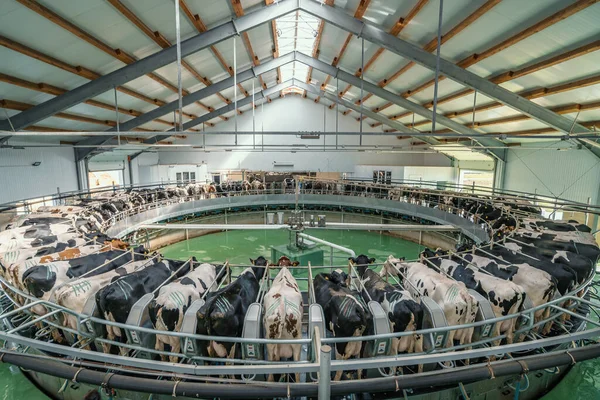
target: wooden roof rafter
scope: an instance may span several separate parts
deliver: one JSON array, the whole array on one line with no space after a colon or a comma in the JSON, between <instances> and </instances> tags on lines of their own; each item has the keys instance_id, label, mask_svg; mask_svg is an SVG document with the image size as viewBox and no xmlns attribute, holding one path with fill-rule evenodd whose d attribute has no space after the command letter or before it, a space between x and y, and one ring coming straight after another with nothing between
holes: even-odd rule
<instances>
[{"instance_id":1,"label":"wooden roof rafter","mask_svg":"<svg viewBox=\"0 0 600 400\"><path fill-rule=\"evenodd\" d=\"M521 41L575 14L596 3L599 0L578 0L544 19L502 41L492 46L486 50L480 53L474 53L455 64L465 69L504 50ZM415 88L404 92L401 95L406 98L427 89L435 83L435 79L431 79ZM388 103L378 109L381 110L392 105ZM445 76L440 76L439 80L445 79Z\"/></svg>"},{"instance_id":2,"label":"wooden roof rafter","mask_svg":"<svg viewBox=\"0 0 600 400\"><path fill-rule=\"evenodd\" d=\"M172 43L165 38L159 31L153 31L133 12L128 8L119 0L107 0L112 6L139 29L159 46L164 49L165 48L171 47ZM203 76L184 60L182 60L181 65L185 68L200 82L209 87L212 83L207 77ZM231 101L220 93L215 94L225 103L229 104ZM227 117L221 116L221 119L226 121ZM211 112L215 109L211 107Z\"/></svg>"},{"instance_id":3,"label":"wooden roof rafter","mask_svg":"<svg viewBox=\"0 0 600 400\"><path fill-rule=\"evenodd\" d=\"M120 49L114 49L108 45L74 24L39 3L35 0L16 0L21 4L26 7L35 12L44 18L54 23L98 49L126 64L131 64L138 60L129 54ZM174 92L178 92L178 88L155 73L149 73L147 76ZM199 102L196 103L209 112L215 111L213 108ZM193 118L198 117L193 114L188 114ZM185 90L182 92L187 95L189 92Z\"/></svg>"}]
</instances>

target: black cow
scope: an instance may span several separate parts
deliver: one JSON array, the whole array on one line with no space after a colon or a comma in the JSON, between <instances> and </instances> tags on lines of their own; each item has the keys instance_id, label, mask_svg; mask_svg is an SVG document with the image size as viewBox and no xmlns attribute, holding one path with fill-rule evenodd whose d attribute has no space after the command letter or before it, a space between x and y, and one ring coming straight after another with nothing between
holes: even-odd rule
<instances>
[{"instance_id":1,"label":"black cow","mask_svg":"<svg viewBox=\"0 0 600 400\"><path fill-rule=\"evenodd\" d=\"M585 224L582 224L575 220L561 221L557 221L538 219L532 219L524 221L524 222L532 227L536 228L540 230L547 230L563 232L576 231L588 233L592 232L591 228Z\"/></svg>"},{"instance_id":2,"label":"black cow","mask_svg":"<svg viewBox=\"0 0 600 400\"><path fill-rule=\"evenodd\" d=\"M414 300L408 291L401 290L384 281L375 271L365 265L357 267L358 273L364 286L362 296L365 301L373 300L381 304L383 309L387 313L392 332L398 333L402 332L419 330L422 328L423 312L422 306ZM422 351L422 341L421 334L392 339L392 346L393 354L405 352L409 353Z\"/></svg>"},{"instance_id":3,"label":"black cow","mask_svg":"<svg viewBox=\"0 0 600 400\"><path fill-rule=\"evenodd\" d=\"M232 337L241 337L246 313L249 306L256 301L261 280L265 272L268 262L264 257L260 256L256 260L250 259L254 267L245 269L233 282L217 291L209 294L207 301L197 312L197 334ZM229 358L240 358L235 353L239 351L233 342L224 342L220 343L215 341L200 341L199 346L202 352L210 357Z\"/></svg>"},{"instance_id":4,"label":"black cow","mask_svg":"<svg viewBox=\"0 0 600 400\"><path fill-rule=\"evenodd\" d=\"M140 298L146 294L151 293L176 272L175 278L179 278L191 271L192 263L188 263L185 267L180 269L187 261L178 261L166 259L129 274L122 277L113 282L96 293L96 302L99 310L106 320L121 323L125 323L133 306ZM119 328L108 325L106 325L108 339L125 342L125 335ZM104 351L108 352L109 347L107 346Z\"/></svg>"},{"instance_id":5,"label":"black cow","mask_svg":"<svg viewBox=\"0 0 600 400\"><path fill-rule=\"evenodd\" d=\"M327 327L335 337L353 337L362 336L370 322L371 316L366 306L359 293L339 284L332 282L330 274L320 273L314 279L314 288L316 301L323 309ZM336 358L345 360L353 356L359 358L361 353L362 346L362 342L356 341L352 342L335 343ZM335 376L335 380L340 380L343 371L339 370Z\"/></svg>"},{"instance_id":6,"label":"black cow","mask_svg":"<svg viewBox=\"0 0 600 400\"><path fill-rule=\"evenodd\" d=\"M520 241L534 246L537 248L560 251L567 251L585 256L591 260L593 264L596 264L600 258L600 249L596 246L585 243L577 243L573 241L566 241L558 240L556 235L545 233L538 234L537 238L528 237L517 232L515 237Z\"/></svg>"},{"instance_id":7,"label":"black cow","mask_svg":"<svg viewBox=\"0 0 600 400\"><path fill-rule=\"evenodd\" d=\"M110 271L131 261L136 261L144 259L145 249L141 246L134 250L134 254L120 250L114 250L92 254L81 257L63 261L58 261L34 266L26 270L23 275L23 284L32 295L40 299L48 300L52 289L66 282L70 279L79 277L85 274L92 276L101 274Z\"/></svg>"}]
</instances>

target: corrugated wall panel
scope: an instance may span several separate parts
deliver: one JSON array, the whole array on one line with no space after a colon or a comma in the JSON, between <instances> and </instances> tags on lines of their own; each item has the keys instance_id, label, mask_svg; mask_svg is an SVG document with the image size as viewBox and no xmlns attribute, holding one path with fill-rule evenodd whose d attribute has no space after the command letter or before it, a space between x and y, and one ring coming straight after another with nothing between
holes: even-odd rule
<instances>
[{"instance_id":1,"label":"corrugated wall panel","mask_svg":"<svg viewBox=\"0 0 600 400\"><path fill-rule=\"evenodd\" d=\"M530 192L552 197L556 196L585 203L590 197L593 204L599 204L598 196L600 185L600 160L586 149L561 151L554 149L539 149L546 145L542 143L537 143L523 148L509 150L507 158L504 185L506 189Z\"/></svg>"},{"instance_id":2,"label":"corrugated wall panel","mask_svg":"<svg viewBox=\"0 0 600 400\"><path fill-rule=\"evenodd\" d=\"M61 192L77 190L77 179L73 148L27 148L23 150L15 149L0 149L0 203L4 203L25 198L38 197L55 193L58 186ZM37 161L42 163L38 166L31 165Z\"/></svg>"}]
</instances>

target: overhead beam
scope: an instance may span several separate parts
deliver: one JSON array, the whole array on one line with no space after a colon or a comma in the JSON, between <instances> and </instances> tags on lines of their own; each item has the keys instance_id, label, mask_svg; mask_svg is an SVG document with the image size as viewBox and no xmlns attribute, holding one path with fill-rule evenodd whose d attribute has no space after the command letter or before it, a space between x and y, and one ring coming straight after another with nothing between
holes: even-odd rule
<instances>
[{"instance_id":1,"label":"overhead beam","mask_svg":"<svg viewBox=\"0 0 600 400\"><path fill-rule=\"evenodd\" d=\"M175 45L157 52L145 58L132 63L95 80L85 84L66 93L19 114L12 119L15 131L34 124L54 114L62 111L90 98L98 95L171 63L175 62L177 57ZM210 30L186 40L181 43L181 56L185 57L232 37L238 33L252 29L271 20L297 10L297 3L293 0L283 0L275 7L266 7L233 21L225 23ZM0 130L6 130L11 129L7 121L3 120L0 124Z\"/></svg>"},{"instance_id":2,"label":"overhead beam","mask_svg":"<svg viewBox=\"0 0 600 400\"><path fill-rule=\"evenodd\" d=\"M318 25L316 37L313 46L312 53L312 57L318 59L320 52L320 45L325 24L326 23L321 19ZM310 85L312 78L312 67L309 67L307 73L306 83ZM325 4L329 6L334 6L334 0L325 0ZM320 102L318 96L314 101L316 103ZM307 93L305 91L304 95Z\"/></svg>"},{"instance_id":3,"label":"overhead beam","mask_svg":"<svg viewBox=\"0 0 600 400\"><path fill-rule=\"evenodd\" d=\"M362 82L364 90L394 103L417 114L429 119L433 119L433 112L430 110L390 92L374 84L364 80ZM355 86L361 86L361 79L356 77L352 74L348 73L321 61L305 55L301 53L296 53L296 60L321 71L329 75L340 79ZM449 128L457 133L470 137L477 135L478 133L467 127L439 114L435 117L439 123ZM479 138L476 140L485 146L498 147L506 147L500 140L489 138ZM495 148L490 150L497 158L504 159L504 151L500 149Z\"/></svg>"},{"instance_id":4,"label":"overhead beam","mask_svg":"<svg viewBox=\"0 0 600 400\"><path fill-rule=\"evenodd\" d=\"M46 7L33 0L16 0L21 4L73 34L96 48L126 64L131 64L137 61L135 57L120 49L114 49L107 44L98 39L86 31L72 23ZM178 88L169 82L164 78L153 72L148 72L147 76L177 94ZM212 108L201 103L197 104L209 112ZM186 89L182 93L187 94Z\"/></svg>"},{"instance_id":5,"label":"overhead beam","mask_svg":"<svg viewBox=\"0 0 600 400\"><path fill-rule=\"evenodd\" d=\"M483 94L562 132L569 133L573 127L575 133L588 132L585 127L572 121L509 91L444 59L439 58L439 72L463 85L477 90ZM436 56L412 44L388 34L379 28L355 19L340 11L329 7L321 7L315 2L308 0L299 0L302 9L312 15L318 16L330 23L365 38L367 40L380 45L395 53L403 56L427 68L432 69L436 68ZM450 127L447 123L439 121L444 125ZM376 90L367 90L375 94Z\"/></svg>"},{"instance_id":6,"label":"overhead beam","mask_svg":"<svg viewBox=\"0 0 600 400\"><path fill-rule=\"evenodd\" d=\"M132 11L128 8L119 0L107 0L110 4L149 38L163 49L172 46L172 43L165 38L159 31L153 31ZM181 65L185 68L200 82L209 87L212 83L209 79L201 74L186 61L182 60ZM220 93L215 94L224 102L227 104L231 101Z\"/></svg>"},{"instance_id":7,"label":"overhead beam","mask_svg":"<svg viewBox=\"0 0 600 400\"><path fill-rule=\"evenodd\" d=\"M38 83L31 82L20 78L5 74L0 73L0 82L3 82L31 90L56 96L66 93L68 90L42 82ZM85 104L115 112L115 106L113 105L90 99L84 102ZM118 111L119 113L136 117L144 114L142 112L131 109L125 109L119 106ZM171 126L175 125L171 122L160 119L155 119L152 121Z\"/></svg>"},{"instance_id":8,"label":"overhead beam","mask_svg":"<svg viewBox=\"0 0 600 400\"><path fill-rule=\"evenodd\" d=\"M406 16L405 18L400 18L394 25L390 30L389 33L394 36L398 36L401 32L416 16L425 6L430 0L419 0ZM368 61L364 65L364 70L363 72L360 67L355 73L355 76L359 77L365 73L384 52L386 48L380 47ZM348 85L338 95L342 98L348 91L353 85ZM501 0L490 0L499 2ZM357 103L360 104L360 98Z\"/></svg>"},{"instance_id":9,"label":"overhead beam","mask_svg":"<svg viewBox=\"0 0 600 400\"><path fill-rule=\"evenodd\" d=\"M548 17L506 39L482 52L473 54L460 61L456 65L465 69L488 58L537 33L563 20L576 13L581 11L597 2L599 0L579 0ZM435 79L432 79L414 89L406 91L402 96L411 96L434 85ZM439 79L445 79L441 75Z\"/></svg>"},{"instance_id":10,"label":"overhead beam","mask_svg":"<svg viewBox=\"0 0 600 400\"><path fill-rule=\"evenodd\" d=\"M295 57L295 53L289 53L276 59L271 60L259 66L240 72L234 77L227 78L190 94L182 98L182 103L184 107L196 101L210 96L217 92L233 86L235 80L242 82L254 78L258 75L269 71L294 61ZM120 130L125 131L129 131L158 117L168 114L179 108L178 99L130 120L120 124ZM100 146L110 141L110 138L89 138L79 144ZM80 160L88 156L97 149L91 147L80 149L77 154L78 159ZM117 129L111 129L112 133ZM223 113L216 115L220 117ZM238 100L238 106L241 104Z\"/></svg>"},{"instance_id":11,"label":"overhead beam","mask_svg":"<svg viewBox=\"0 0 600 400\"><path fill-rule=\"evenodd\" d=\"M244 44L253 65L256 66L260 65L260 60L256 55L254 51L249 37L248 32L242 32L241 35ZM244 16L245 14L243 7L240 0L231 0L232 7L235 14L238 18ZM259 82L262 88L266 90L267 86L260 75L258 76Z\"/></svg>"},{"instance_id":12,"label":"overhead beam","mask_svg":"<svg viewBox=\"0 0 600 400\"><path fill-rule=\"evenodd\" d=\"M349 44L352 38L352 33L349 33L346 38L337 56L333 60L332 65L337 66L339 62L344 55ZM360 0L360 1L354 14L354 18L361 19L364 15L369 5L371 0ZM326 88L329 83L331 76L327 76L323 84L321 85L322 89L326 89ZM317 96L316 103L320 99Z\"/></svg>"},{"instance_id":13,"label":"overhead beam","mask_svg":"<svg viewBox=\"0 0 600 400\"><path fill-rule=\"evenodd\" d=\"M445 34L441 36L441 43L442 45L452 39L469 26L498 4L502 0L489 0L451 29ZM414 62L410 61L389 77L377 83L381 87L385 87L416 65ZM433 52L437 47L437 43L438 39L437 34L422 48L426 51ZM386 108L392 104L389 103L377 109L372 110L377 112ZM367 95L362 100L364 102L372 95ZM361 99L356 102L359 104Z\"/></svg>"},{"instance_id":14,"label":"overhead beam","mask_svg":"<svg viewBox=\"0 0 600 400\"><path fill-rule=\"evenodd\" d=\"M305 83L299 80L294 80L294 85L308 92L312 93L360 113L361 111L360 106L356 106L351 102L337 96L329 93L311 84ZM381 115L368 110L362 110L363 113L369 117L391 127L400 132L411 135L417 132L398 122L389 120ZM438 145L441 143L432 137L430 138L422 138L422 140L433 145ZM367 135L370 133L364 133Z\"/></svg>"},{"instance_id":15,"label":"overhead beam","mask_svg":"<svg viewBox=\"0 0 600 400\"><path fill-rule=\"evenodd\" d=\"M183 11L189 20L194 26L199 33L203 33L208 30L206 26L202 20L199 14L194 14L184 0L180 0L180 7ZM233 68L229 65L227 63L222 55L218 49L213 45L209 46L211 51L225 71L231 76L233 76ZM247 92L240 83L238 86L241 91L246 96L250 95Z\"/></svg>"}]
</instances>

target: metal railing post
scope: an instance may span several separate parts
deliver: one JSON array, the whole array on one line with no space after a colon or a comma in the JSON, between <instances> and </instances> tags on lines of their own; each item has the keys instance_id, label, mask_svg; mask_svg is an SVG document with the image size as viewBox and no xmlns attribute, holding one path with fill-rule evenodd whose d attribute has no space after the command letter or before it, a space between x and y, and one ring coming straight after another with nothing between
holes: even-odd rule
<instances>
[{"instance_id":1,"label":"metal railing post","mask_svg":"<svg viewBox=\"0 0 600 400\"><path fill-rule=\"evenodd\" d=\"M326 400L330 399L330 393L331 391L330 384L331 376L330 378L331 360L331 347L328 345L323 345L320 349L319 375L318 390L318 400Z\"/></svg>"}]
</instances>

